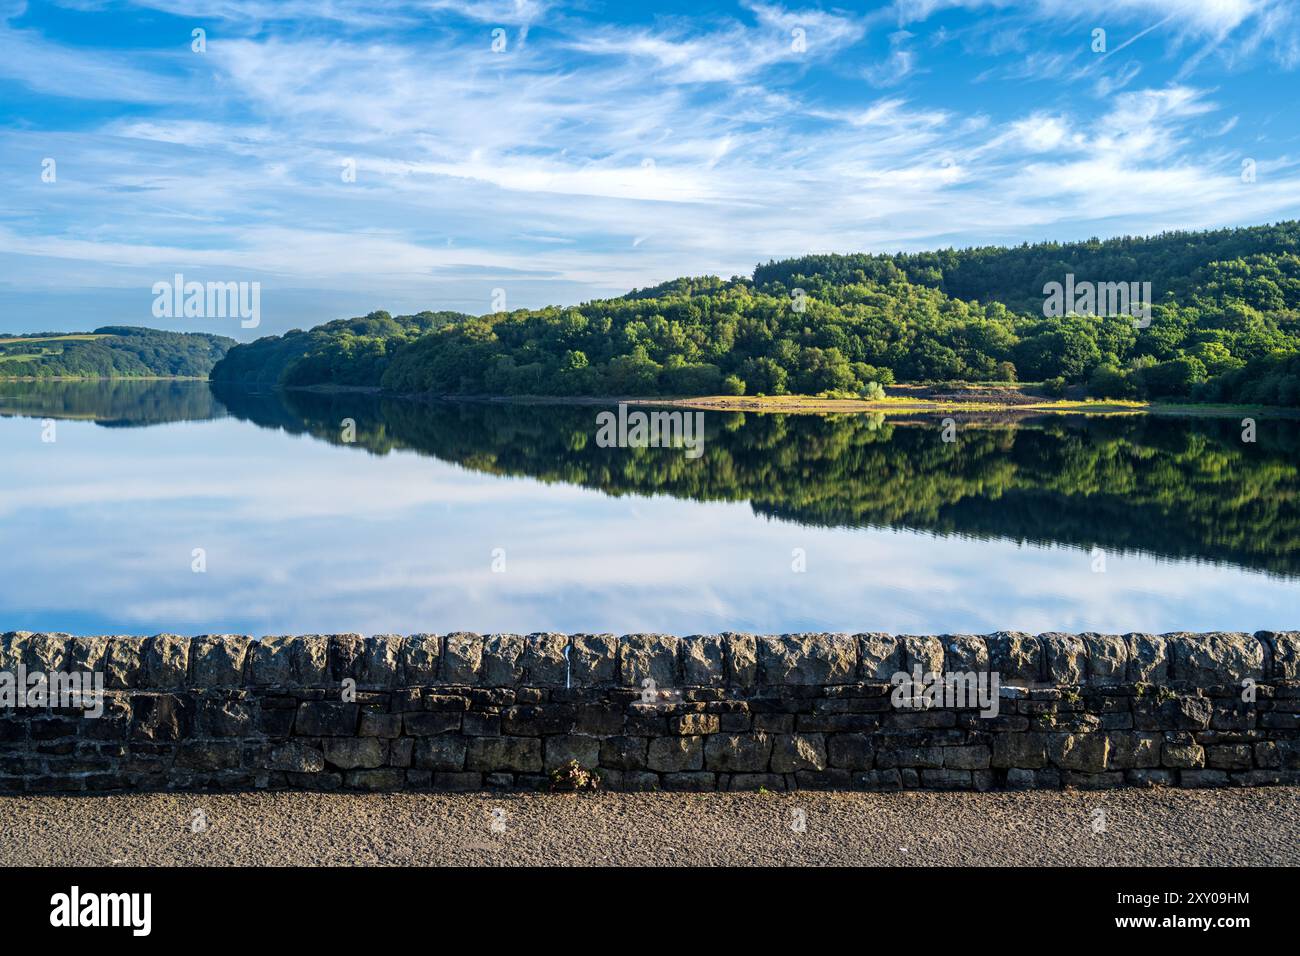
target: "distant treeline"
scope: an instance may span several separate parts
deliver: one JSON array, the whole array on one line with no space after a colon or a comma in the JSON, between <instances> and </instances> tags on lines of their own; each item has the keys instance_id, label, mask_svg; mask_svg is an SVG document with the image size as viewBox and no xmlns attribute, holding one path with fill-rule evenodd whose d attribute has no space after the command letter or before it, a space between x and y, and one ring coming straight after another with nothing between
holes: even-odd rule
<instances>
[{"instance_id":1,"label":"distant treeline","mask_svg":"<svg viewBox=\"0 0 1300 956\"><path fill-rule=\"evenodd\" d=\"M1300 348L1300 222L1195 233L891 255L810 256L762 265L751 278L683 278L614 299L473 317L451 312L392 318L385 311L235 347L213 372L214 379L289 386L344 385L380 387L397 393L535 395L869 394L892 381L1046 381L1050 392L1080 385L1103 397L1182 398L1300 405L1294 357ZM1071 275L1077 283L1151 283L1150 324L1126 315L1043 315L1044 286Z\"/></svg>"},{"instance_id":2,"label":"distant treeline","mask_svg":"<svg viewBox=\"0 0 1300 956\"><path fill-rule=\"evenodd\" d=\"M0 335L0 378L55 378L208 377L217 363L235 343L234 339L203 333L183 333L122 326L105 326L88 333L39 333L24 335Z\"/></svg>"}]
</instances>

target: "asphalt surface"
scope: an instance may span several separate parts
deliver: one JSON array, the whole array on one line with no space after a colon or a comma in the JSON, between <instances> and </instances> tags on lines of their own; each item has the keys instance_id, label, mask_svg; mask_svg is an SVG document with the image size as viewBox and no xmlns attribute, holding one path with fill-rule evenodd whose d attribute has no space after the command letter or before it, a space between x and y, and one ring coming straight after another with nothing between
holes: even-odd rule
<instances>
[{"instance_id":1,"label":"asphalt surface","mask_svg":"<svg viewBox=\"0 0 1300 956\"><path fill-rule=\"evenodd\" d=\"M1300 865L1300 787L1249 789L989 793L595 794L267 793L0 797L0 866L31 865L551 865L920 865Z\"/></svg>"}]
</instances>

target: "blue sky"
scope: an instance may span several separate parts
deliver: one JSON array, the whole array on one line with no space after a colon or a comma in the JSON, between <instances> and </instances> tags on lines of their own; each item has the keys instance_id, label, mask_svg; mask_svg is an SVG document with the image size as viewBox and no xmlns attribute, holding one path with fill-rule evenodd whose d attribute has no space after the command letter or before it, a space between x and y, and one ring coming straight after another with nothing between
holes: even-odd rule
<instances>
[{"instance_id":1,"label":"blue sky","mask_svg":"<svg viewBox=\"0 0 1300 956\"><path fill-rule=\"evenodd\" d=\"M493 289L505 289L507 308L572 303L689 274L748 274L757 262L811 252L887 251L1248 224L1300 217L1300 13L1284 0L906 0L873 6L694 3L400 2L185 0L0 2L0 331L77 329L115 322L220 332L244 339L377 309L490 311ZM231 319L153 319L151 286L178 273L200 281L260 281L263 324L249 331ZM206 50L192 51L192 30L206 31ZM55 160L55 182L42 181L43 160ZM1093 51L1095 29L1105 30L1105 52Z\"/></svg>"}]
</instances>

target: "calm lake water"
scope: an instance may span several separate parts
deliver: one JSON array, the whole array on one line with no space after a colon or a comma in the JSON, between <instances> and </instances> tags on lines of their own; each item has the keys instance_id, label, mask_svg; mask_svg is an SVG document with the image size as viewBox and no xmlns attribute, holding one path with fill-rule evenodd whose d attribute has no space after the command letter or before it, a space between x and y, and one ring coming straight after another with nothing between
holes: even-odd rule
<instances>
[{"instance_id":1,"label":"calm lake water","mask_svg":"<svg viewBox=\"0 0 1300 956\"><path fill-rule=\"evenodd\" d=\"M357 395L214 393L206 383L0 383L0 628L105 633L517 631L716 631L875 630L911 633L1295 628L1300 601L1300 422L1260 418L1257 443L1242 443L1239 420L1052 417L1009 426L962 422L955 443L944 443L938 418L706 414L704 455L693 461L679 449L603 449L595 443L597 407L408 402ZM195 574L195 548L204 550L207 571ZM343 419L355 421L355 441L345 441Z\"/></svg>"}]
</instances>

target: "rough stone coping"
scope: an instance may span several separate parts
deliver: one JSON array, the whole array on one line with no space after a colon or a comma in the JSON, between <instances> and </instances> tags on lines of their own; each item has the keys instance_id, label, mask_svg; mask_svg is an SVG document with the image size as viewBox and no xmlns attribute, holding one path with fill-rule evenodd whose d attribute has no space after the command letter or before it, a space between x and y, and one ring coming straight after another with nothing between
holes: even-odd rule
<instances>
[{"instance_id":1,"label":"rough stone coping","mask_svg":"<svg viewBox=\"0 0 1300 956\"><path fill-rule=\"evenodd\" d=\"M997 672L1002 686L1147 683L1207 686L1300 679L1300 632L1126 634L1122 635L1001 632L985 635L896 636L880 633L722 634L681 637L659 634L477 634L467 633L360 636L356 634L251 637L239 635L77 636L13 631L0 635L0 670L103 671L106 689L158 689L260 686L333 686L351 677L360 689L428 685L642 688L648 678L659 688L824 685L888 681L896 672Z\"/></svg>"}]
</instances>

